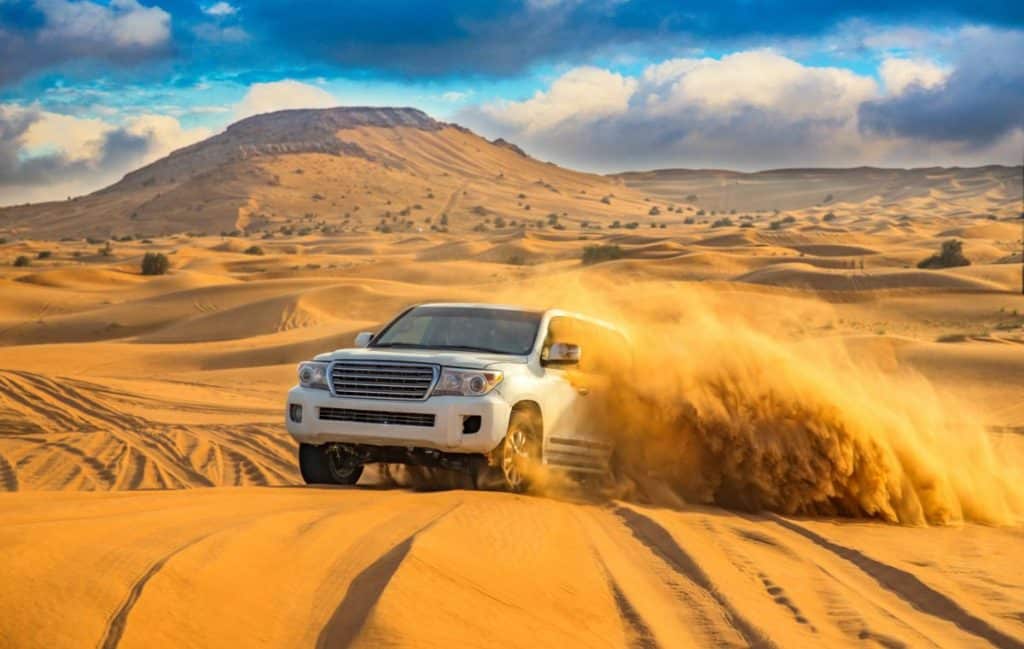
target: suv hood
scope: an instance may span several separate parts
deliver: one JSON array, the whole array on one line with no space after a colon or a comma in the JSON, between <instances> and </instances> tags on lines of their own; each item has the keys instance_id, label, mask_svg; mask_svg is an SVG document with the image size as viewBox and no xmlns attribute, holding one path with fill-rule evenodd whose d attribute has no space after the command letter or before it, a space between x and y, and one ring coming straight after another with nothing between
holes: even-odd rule
<instances>
[{"instance_id":1,"label":"suv hood","mask_svg":"<svg viewBox=\"0 0 1024 649\"><path fill-rule=\"evenodd\" d=\"M336 350L332 352L316 356L315 360L327 361L340 360L357 360L380 361L414 362L436 364L445 366L482 369L498 363L526 363L528 357L454 350L353 348Z\"/></svg>"}]
</instances>

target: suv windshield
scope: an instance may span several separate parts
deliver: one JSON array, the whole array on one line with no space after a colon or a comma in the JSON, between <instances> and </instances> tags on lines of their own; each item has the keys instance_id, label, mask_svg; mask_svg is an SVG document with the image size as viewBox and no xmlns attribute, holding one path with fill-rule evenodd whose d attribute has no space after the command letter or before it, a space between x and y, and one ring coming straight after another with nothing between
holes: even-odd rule
<instances>
[{"instance_id":1,"label":"suv windshield","mask_svg":"<svg viewBox=\"0 0 1024 649\"><path fill-rule=\"evenodd\" d=\"M427 306L412 308L394 321L372 341L370 347L381 348L394 347L436 349L457 349L515 355L525 355L529 353L536 339L541 317L541 313L481 307L434 307Z\"/></svg>"}]
</instances>

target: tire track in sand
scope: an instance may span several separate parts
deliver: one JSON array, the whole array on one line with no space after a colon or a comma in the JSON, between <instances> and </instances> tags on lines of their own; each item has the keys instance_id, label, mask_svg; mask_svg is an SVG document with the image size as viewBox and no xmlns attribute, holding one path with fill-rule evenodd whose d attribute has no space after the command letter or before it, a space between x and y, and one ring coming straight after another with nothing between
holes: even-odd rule
<instances>
[{"instance_id":1,"label":"tire track in sand","mask_svg":"<svg viewBox=\"0 0 1024 649\"><path fill-rule=\"evenodd\" d=\"M849 562L873 579L883 588L895 595L917 610L955 625L964 631L1001 649L1024 649L1024 642L1006 634L961 607L955 600L925 584L915 575L875 559L855 549L834 542L805 527L776 515L768 515L774 522L784 528L808 539L818 546Z\"/></svg>"},{"instance_id":2,"label":"tire track in sand","mask_svg":"<svg viewBox=\"0 0 1024 649\"><path fill-rule=\"evenodd\" d=\"M432 517L381 554L351 580L345 595L318 636L316 644L317 649L343 649L352 645L364 627L378 601L411 549L418 535L427 531L460 506L459 502ZM361 546L367 543L361 540L357 545ZM376 535L372 532L366 536Z\"/></svg>"},{"instance_id":3,"label":"tire track in sand","mask_svg":"<svg viewBox=\"0 0 1024 649\"><path fill-rule=\"evenodd\" d=\"M678 545L667 530L652 519L630 508L619 505L613 511L632 532L641 543L671 566L677 573L702 589L722 610L726 617L739 633L749 647L776 648L775 643L741 614L700 566L695 559Z\"/></svg>"}]
</instances>

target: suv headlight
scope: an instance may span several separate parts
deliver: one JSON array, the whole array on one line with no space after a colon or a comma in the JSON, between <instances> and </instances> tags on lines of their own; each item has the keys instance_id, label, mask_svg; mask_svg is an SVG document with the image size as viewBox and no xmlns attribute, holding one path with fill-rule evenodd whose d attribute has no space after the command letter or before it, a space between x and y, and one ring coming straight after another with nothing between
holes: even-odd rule
<instances>
[{"instance_id":1,"label":"suv headlight","mask_svg":"<svg viewBox=\"0 0 1024 649\"><path fill-rule=\"evenodd\" d=\"M300 385L305 388L322 389L329 390L327 373L328 371L328 363L317 361L301 362L298 367L298 377Z\"/></svg>"},{"instance_id":2,"label":"suv headlight","mask_svg":"<svg viewBox=\"0 0 1024 649\"><path fill-rule=\"evenodd\" d=\"M474 370L444 367L432 395L445 396L480 396L489 393L502 381L503 373L499 371L481 370Z\"/></svg>"}]
</instances>

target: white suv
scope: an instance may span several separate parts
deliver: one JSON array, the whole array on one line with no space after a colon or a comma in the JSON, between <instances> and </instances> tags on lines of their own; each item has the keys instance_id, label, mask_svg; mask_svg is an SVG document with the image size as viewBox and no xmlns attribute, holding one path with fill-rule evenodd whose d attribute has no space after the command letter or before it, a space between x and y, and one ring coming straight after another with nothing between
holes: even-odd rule
<instances>
[{"instance_id":1,"label":"white suv","mask_svg":"<svg viewBox=\"0 0 1024 649\"><path fill-rule=\"evenodd\" d=\"M397 463L440 467L470 472L476 485L483 475L500 480L508 490L525 490L539 463L577 472L605 473L612 450L603 431L596 430L594 404L586 377L597 377L604 365L583 350L583 341L614 354L627 354L625 337L609 325L581 315L558 310L539 311L498 305L448 303L416 305L401 313L378 333L364 332L355 337L356 348L328 352L298 366L299 383L288 394L286 413L287 430L299 443L299 464L306 484L355 484L367 463Z\"/></svg>"}]
</instances>

